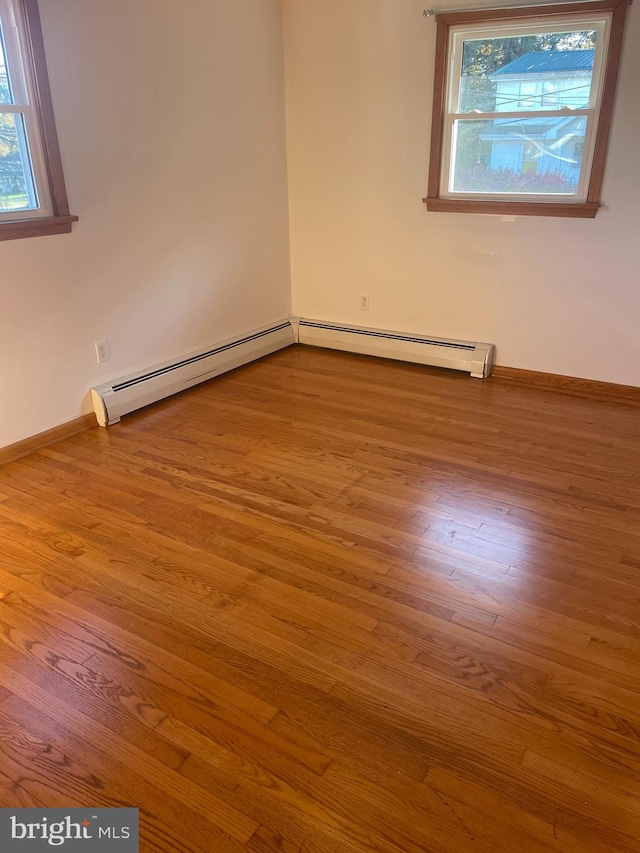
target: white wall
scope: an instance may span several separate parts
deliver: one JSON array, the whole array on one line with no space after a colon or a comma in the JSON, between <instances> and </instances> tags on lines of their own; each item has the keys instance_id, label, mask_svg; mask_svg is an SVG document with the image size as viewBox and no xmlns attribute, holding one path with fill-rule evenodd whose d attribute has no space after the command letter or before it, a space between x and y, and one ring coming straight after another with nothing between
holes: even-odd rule
<instances>
[{"instance_id":1,"label":"white wall","mask_svg":"<svg viewBox=\"0 0 640 853\"><path fill-rule=\"evenodd\" d=\"M72 212L82 217L71 235L0 242L0 448L91 411L87 392L92 385L146 367L285 316L290 308L290 294L281 3L277 0L40 0L53 97ZM92 345L106 337L111 344L112 360L98 367Z\"/></svg>"},{"instance_id":2,"label":"white wall","mask_svg":"<svg viewBox=\"0 0 640 853\"><path fill-rule=\"evenodd\" d=\"M590 221L522 217L505 223L499 217L427 212L420 199L426 195L435 23L422 17L425 0L285 0L285 55L292 252L293 312L302 316L496 343L500 364L640 386L640 170L637 163L640 128L637 93L640 82L640 15L631 7L603 197L609 208ZM370 310L360 312L358 294L370 293Z\"/></svg>"}]
</instances>

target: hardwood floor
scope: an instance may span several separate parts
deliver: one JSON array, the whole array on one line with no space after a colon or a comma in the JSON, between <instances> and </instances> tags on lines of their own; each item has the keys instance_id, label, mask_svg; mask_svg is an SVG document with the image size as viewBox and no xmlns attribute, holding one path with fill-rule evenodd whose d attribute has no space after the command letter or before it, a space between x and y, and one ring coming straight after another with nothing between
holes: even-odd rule
<instances>
[{"instance_id":1,"label":"hardwood floor","mask_svg":"<svg viewBox=\"0 0 640 853\"><path fill-rule=\"evenodd\" d=\"M637 409L411 366L298 347L292 348L126 419L113 429L86 432L0 470L0 806L139 806L142 850L169 853L395 853L634 852L640 848L640 419Z\"/></svg>"}]
</instances>

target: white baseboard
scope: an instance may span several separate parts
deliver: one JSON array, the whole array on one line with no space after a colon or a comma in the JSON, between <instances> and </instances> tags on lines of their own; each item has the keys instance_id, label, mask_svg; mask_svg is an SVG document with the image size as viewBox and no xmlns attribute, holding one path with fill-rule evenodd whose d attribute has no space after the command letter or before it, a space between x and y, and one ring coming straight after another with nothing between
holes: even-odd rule
<instances>
[{"instance_id":1,"label":"white baseboard","mask_svg":"<svg viewBox=\"0 0 640 853\"><path fill-rule=\"evenodd\" d=\"M91 395L94 409L99 425L104 426L115 424L124 415L291 345L296 341L290 321L286 319L214 345L210 348L196 352L138 373L123 377L91 389Z\"/></svg>"}]
</instances>

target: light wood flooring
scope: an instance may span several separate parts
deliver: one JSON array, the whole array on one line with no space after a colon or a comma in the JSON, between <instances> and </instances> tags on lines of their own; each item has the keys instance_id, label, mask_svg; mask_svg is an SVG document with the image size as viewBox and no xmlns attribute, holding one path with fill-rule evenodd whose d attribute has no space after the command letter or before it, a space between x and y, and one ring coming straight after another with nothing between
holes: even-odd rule
<instances>
[{"instance_id":1,"label":"light wood flooring","mask_svg":"<svg viewBox=\"0 0 640 853\"><path fill-rule=\"evenodd\" d=\"M142 853L399 853L638 853L640 836L640 410L403 364L295 347L127 418L110 430L92 430L0 470L0 806L136 806L140 808Z\"/></svg>"}]
</instances>

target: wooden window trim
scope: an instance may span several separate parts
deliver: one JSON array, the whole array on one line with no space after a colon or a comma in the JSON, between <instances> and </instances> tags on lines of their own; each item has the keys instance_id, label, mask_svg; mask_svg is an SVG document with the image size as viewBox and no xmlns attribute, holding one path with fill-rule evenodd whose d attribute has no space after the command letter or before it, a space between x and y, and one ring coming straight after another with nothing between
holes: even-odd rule
<instances>
[{"instance_id":1,"label":"wooden window trim","mask_svg":"<svg viewBox=\"0 0 640 853\"><path fill-rule=\"evenodd\" d=\"M0 241L67 233L71 231L73 222L77 221L78 217L70 214L58 141L39 11L38 0L19 0L18 8L28 53L23 58L25 62L30 65L32 71L36 110L45 158L53 215L4 221L0 223Z\"/></svg>"},{"instance_id":2,"label":"wooden window trim","mask_svg":"<svg viewBox=\"0 0 640 853\"><path fill-rule=\"evenodd\" d=\"M574 3L450 13L439 13L437 22L433 109L431 135L431 152L427 195L423 200L429 211L506 215L551 216L585 218L594 218L601 204L600 198L618 75L628 0L600 0L600 2ZM611 11L612 15L599 116L586 201L575 203L555 203L549 202L457 199L439 197L442 162L443 125L446 112L447 72L447 61L450 27L492 21L504 23L523 18L532 19L596 13Z\"/></svg>"}]
</instances>

